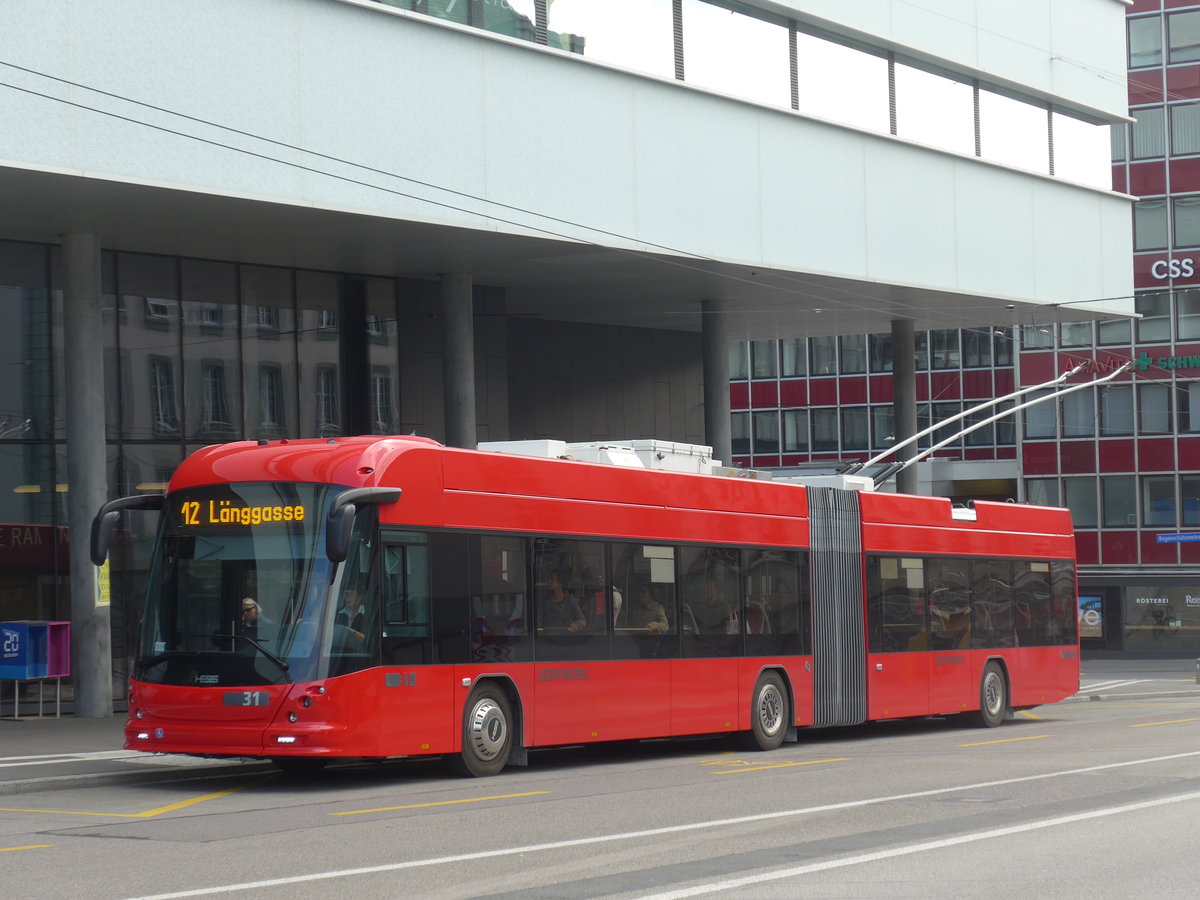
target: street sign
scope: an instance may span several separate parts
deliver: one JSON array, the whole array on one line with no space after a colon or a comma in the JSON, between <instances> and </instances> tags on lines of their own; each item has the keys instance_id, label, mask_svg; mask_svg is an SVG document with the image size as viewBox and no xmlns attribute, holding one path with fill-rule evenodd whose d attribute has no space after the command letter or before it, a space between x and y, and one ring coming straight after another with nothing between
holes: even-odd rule
<instances>
[{"instance_id":1,"label":"street sign","mask_svg":"<svg viewBox=\"0 0 1200 900\"><path fill-rule=\"evenodd\" d=\"M1156 542L1160 544L1185 543L1200 542L1200 532L1192 532L1188 533L1161 533L1156 535Z\"/></svg>"}]
</instances>

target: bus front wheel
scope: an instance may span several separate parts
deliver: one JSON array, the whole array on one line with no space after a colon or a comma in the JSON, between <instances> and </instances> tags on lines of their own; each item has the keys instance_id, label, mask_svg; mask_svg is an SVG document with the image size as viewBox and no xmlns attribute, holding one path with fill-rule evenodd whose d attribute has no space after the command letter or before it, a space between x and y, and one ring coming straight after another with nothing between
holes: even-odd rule
<instances>
[{"instance_id":1,"label":"bus front wheel","mask_svg":"<svg viewBox=\"0 0 1200 900\"><path fill-rule=\"evenodd\" d=\"M511 706L503 691L496 687L485 685L474 692L468 702L464 712L462 750L460 755L452 760L454 768L463 776L481 777L496 775L507 765L511 753L513 736Z\"/></svg>"},{"instance_id":2,"label":"bus front wheel","mask_svg":"<svg viewBox=\"0 0 1200 900\"><path fill-rule=\"evenodd\" d=\"M790 706L786 689L782 680L776 672L770 671L762 674L756 683L751 700L751 731L746 735L745 742L748 749L766 751L777 749L782 743L787 731L790 714Z\"/></svg>"},{"instance_id":3,"label":"bus front wheel","mask_svg":"<svg viewBox=\"0 0 1200 900\"><path fill-rule=\"evenodd\" d=\"M984 727L997 727L1003 722L1008 707L1007 687L1003 672L997 663L991 661L984 667L980 687L980 707L975 717L977 723Z\"/></svg>"}]
</instances>

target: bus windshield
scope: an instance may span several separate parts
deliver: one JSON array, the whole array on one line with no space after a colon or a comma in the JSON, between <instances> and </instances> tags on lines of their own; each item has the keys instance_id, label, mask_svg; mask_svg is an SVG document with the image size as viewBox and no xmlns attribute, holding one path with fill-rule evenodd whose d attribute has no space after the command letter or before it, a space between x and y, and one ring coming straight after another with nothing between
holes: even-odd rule
<instances>
[{"instance_id":1,"label":"bus windshield","mask_svg":"<svg viewBox=\"0 0 1200 900\"><path fill-rule=\"evenodd\" d=\"M331 500L343 487L293 483L245 483L174 491L168 496L148 576L146 607L137 667L139 679L154 683L199 686L284 684L321 678L327 669L333 626L327 605L336 568L326 557L324 524Z\"/></svg>"}]
</instances>

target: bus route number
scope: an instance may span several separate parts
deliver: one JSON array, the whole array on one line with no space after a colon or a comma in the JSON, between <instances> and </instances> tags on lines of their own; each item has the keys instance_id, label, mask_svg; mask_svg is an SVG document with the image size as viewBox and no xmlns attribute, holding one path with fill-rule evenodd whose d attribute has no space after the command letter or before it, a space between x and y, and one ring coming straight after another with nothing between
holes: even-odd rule
<instances>
[{"instance_id":1,"label":"bus route number","mask_svg":"<svg viewBox=\"0 0 1200 900\"><path fill-rule=\"evenodd\" d=\"M243 707L264 707L269 705L269 693L261 691L230 691L223 694L223 705Z\"/></svg>"}]
</instances>

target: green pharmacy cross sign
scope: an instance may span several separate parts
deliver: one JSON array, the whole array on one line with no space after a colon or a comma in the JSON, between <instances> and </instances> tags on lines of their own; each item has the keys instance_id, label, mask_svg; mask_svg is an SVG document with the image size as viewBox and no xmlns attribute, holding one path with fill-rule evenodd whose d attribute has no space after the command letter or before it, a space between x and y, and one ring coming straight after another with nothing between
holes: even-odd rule
<instances>
[{"instance_id":1,"label":"green pharmacy cross sign","mask_svg":"<svg viewBox=\"0 0 1200 900\"><path fill-rule=\"evenodd\" d=\"M1146 352L1141 352L1134 361L1139 371L1146 371L1153 367L1165 370L1200 369L1200 356L1196 355L1182 356L1164 356L1152 359Z\"/></svg>"}]
</instances>

